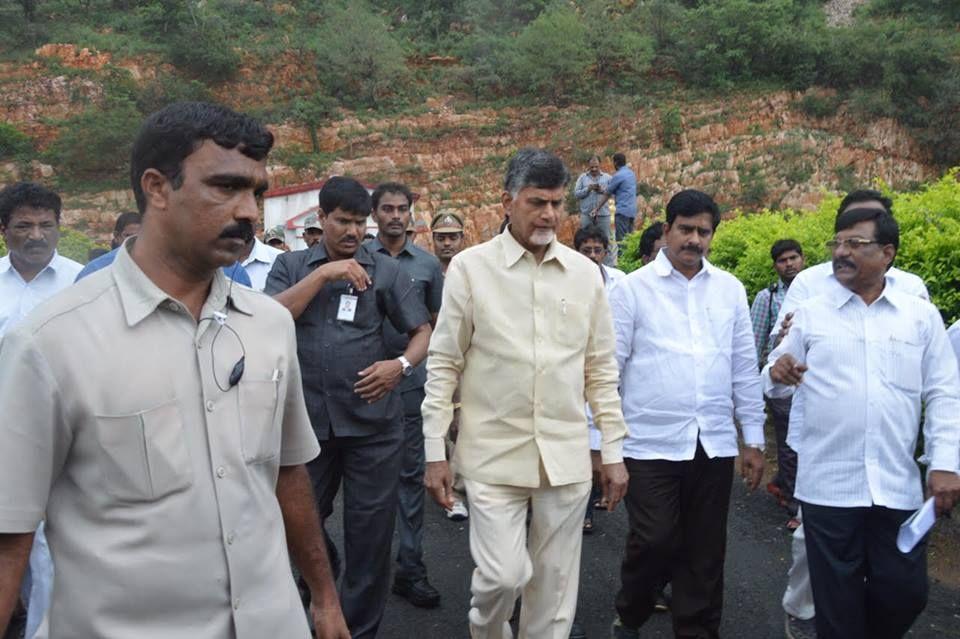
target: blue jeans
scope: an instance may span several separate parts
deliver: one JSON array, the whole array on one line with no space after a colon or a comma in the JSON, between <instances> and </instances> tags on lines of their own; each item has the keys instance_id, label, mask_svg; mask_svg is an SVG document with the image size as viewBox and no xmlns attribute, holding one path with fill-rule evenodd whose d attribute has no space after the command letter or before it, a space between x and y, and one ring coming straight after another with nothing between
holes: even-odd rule
<instances>
[{"instance_id":1,"label":"blue jeans","mask_svg":"<svg viewBox=\"0 0 960 639\"><path fill-rule=\"evenodd\" d=\"M628 217L617 213L615 216L615 236L617 242L621 242L624 237L634 231L636 217Z\"/></svg>"}]
</instances>

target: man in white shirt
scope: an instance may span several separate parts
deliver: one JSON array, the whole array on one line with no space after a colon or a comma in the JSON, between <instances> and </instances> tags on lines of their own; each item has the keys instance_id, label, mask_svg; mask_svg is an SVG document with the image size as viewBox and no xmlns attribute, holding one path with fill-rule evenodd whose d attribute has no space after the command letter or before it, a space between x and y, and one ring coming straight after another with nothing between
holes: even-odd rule
<instances>
[{"instance_id":1,"label":"man in white shirt","mask_svg":"<svg viewBox=\"0 0 960 639\"><path fill-rule=\"evenodd\" d=\"M796 497L802 503L807 554L816 612L816 632L819 639L853 639L903 637L926 604L927 591L925 540L907 554L896 549L898 527L924 502L919 469L913 459L923 406L927 484L938 514L948 513L960 496L960 446L960 377L937 308L891 285L888 271L899 246L899 228L883 205L847 207L836 220L832 267L839 285L799 307L784 341L774 350L762 375L768 397L788 396L803 382L803 419L791 426L792 443L799 455Z\"/></svg>"},{"instance_id":2,"label":"man in white shirt","mask_svg":"<svg viewBox=\"0 0 960 639\"><path fill-rule=\"evenodd\" d=\"M56 193L38 184L27 182L19 182L0 190L0 228L9 254L0 259L0 337L23 319L36 305L72 284L82 265L58 254L56 250L60 235L61 199Z\"/></svg>"},{"instance_id":3,"label":"man in white shirt","mask_svg":"<svg viewBox=\"0 0 960 639\"><path fill-rule=\"evenodd\" d=\"M19 182L0 190L0 230L9 253L0 259L0 339L42 302L72 284L82 265L58 254L56 250L60 235L61 199L56 193L36 183ZM53 568L41 522L31 552L28 576L23 587L23 597L28 603L28 615L24 637L32 638L48 606L53 576Z\"/></svg>"},{"instance_id":4,"label":"man in white shirt","mask_svg":"<svg viewBox=\"0 0 960 639\"><path fill-rule=\"evenodd\" d=\"M248 273L253 288L258 291L263 291L266 285L266 280L269 273L277 256L284 252L280 249L267 245L254 235L247 239L247 245L245 249L246 256L241 260L241 264Z\"/></svg>"},{"instance_id":5,"label":"man in white shirt","mask_svg":"<svg viewBox=\"0 0 960 639\"><path fill-rule=\"evenodd\" d=\"M623 452L631 480L625 502L631 520L621 573L622 585L615 602L619 616L613 627L615 639L633 639L654 610L656 594L666 576L673 580L672 616L676 637L718 637L721 614L727 517L735 457L741 454L741 470L751 490L759 484L764 468L764 408L746 292L742 284L730 274L713 266L704 258L720 220L719 209L709 194L685 189L668 202L664 237L666 244L654 261L624 278L611 292L624 415L629 430ZM745 447L739 451L736 421L740 423Z\"/></svg>"},{"instance_id":6,"label":"man in white shirt","mask_svg":"<svg viewBox=\"0 0 960 639\"><path fill-rule=\"evenodd\" d=\"M804 531L802 524L794 533L792 540L792 564L788 574L788 583L782 601L785 614L785 629L788 639L805 639L815 636L815 611L806 558ZM842 288L833 272L832 262L828 261L801 271L793 280L780 306L775 324L771 328L770 342L778 341L789 329L793 314L798 308L814 297ZM837 215L855 208L882 208L892 216L892 201L877 190L861 189L852 191L845 196L839 205ZM919 277L891 266L886 273L888 285L907 294L929 301L929 296L925 285ZM789 420L788 433L803 421L803 387L793 393ZM787 443L792 447L794 442L788 434ZM802 521L802 508L796 516Z\"/></svg>"},{"instance_id":7,"label":"man in white shirt","mask_svg":"<svg viewBox=\"0 0 960 639\"><path fill-rule=\"evenodd\" d=\"M947 334L954 352L958 360L958 364L960 364L960 321L957 321L948 329Z\"/></svg>"}]
</instances>

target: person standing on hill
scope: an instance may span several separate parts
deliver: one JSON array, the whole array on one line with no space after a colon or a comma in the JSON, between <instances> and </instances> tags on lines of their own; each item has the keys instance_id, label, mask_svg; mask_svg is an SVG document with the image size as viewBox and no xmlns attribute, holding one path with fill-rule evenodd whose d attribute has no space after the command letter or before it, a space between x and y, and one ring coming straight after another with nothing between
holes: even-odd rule
<instances>
[{"instance_id":1,"label":"person standing on hill","mask_svg":"<svg viewBox=\"0 0 960 639\"><path fill-rule=\"evenodd\" d=\"M615 238L617 242L622 241L624 237L634 230L637 214L637 183L635 174L627 165L626 156L622 153L615 153L612 157L613 163L616 170L603 192L602 196L591 212L591 216L597 216L606 204L610 197L614 197L615 207Z\"/></svg>"}]
</instances>

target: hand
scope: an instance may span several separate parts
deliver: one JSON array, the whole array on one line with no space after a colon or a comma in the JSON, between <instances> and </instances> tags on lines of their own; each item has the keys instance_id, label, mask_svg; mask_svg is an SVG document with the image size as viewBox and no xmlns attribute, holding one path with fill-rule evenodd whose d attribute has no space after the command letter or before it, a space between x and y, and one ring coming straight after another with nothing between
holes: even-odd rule
<instances>
[{"instance_id":1,"label":"hand","mask_svg":"<svg viewBox=\"0 0 960 639\"><path fill-rule=\"evenodd\" d=\"M802 382L803 375L808 369L807 365L797 363L796 359L787 352L778 358L770 368L770 379L777 384L798 385Z\"/></svg>"},{"instance_id":2,"label":"hand","mask_svg":"<svg viewBox=\"0 0 960 639\"><path fill-rule=\"evenodd\" d=\"M351 284L356 291L364 291L372 285L372 281L366 271L356 260L352 259L331 261L316 269L328 282L339 281L345 281Z\"/></svg>"},{"instance_id":3,"label":"hand","mask_svg":"<svg viewBox=\"0 0 960 639\"><path fill-rule=\"evenodd\" d=\"M929 472L928 481L928 496L934 497L935 501L935 509L938 516L948 515L953 508L960 500L960 475L952 472L935 470Z\"/></svg>"},{"instance_id":4,"label":"hand","mask_svg":"<svg viewBox=\"0 0 960 639\"><path fill-rule=\"evenodd\" d=\"M319 606L312 601L310 607L310 613L314 624L316 639L350 639L351 636L338 601L335 597L332 604Z\"/></svg>"},{"instance_id":5,"label":"hand","mask_svg":"<svg viewBox=\"0 0 960 639\"><path fill-rule=\"evenodd\" d=\"M792 325L792 321L794 316L794 312L788 312L785 316L782 322L775 341L775 344L779 344L787 335Z\"/></svg>"},{"instance_id":6,"label":"hand","mask_svg":"<svg viewBox=\"0 0 960 639\"><path fill-rule=\"evenodd\" d=\"M629 476L627 471L623 462L604 464L600 467L602 498L606 504L607 511L612 512L623 498L627 491Z\"/></svg>"},{"instance_id":7,"label":"hand","mask_svg":"<svg viewBox=\"0 0 960 639\"><path fill-rule=\"evenodd\" d=\"M744 447L741 451L741 475L747 485L750 492L754 490L759 486L764 472L765 464L765 460L762 453L759 449L750 447Z\"/></svg>"},{"instance_id":8,"label":"hand","mask_svg":"<svg viewBox=\"0 0 960 639\"><path fill-rule=\"evenodd\" d=\"M437 503L447 510L452 509L454 503L453 488L453 477L448 462L444 461L428 462L425 465L424 482L425 487L429 493Z\"/></svg>"},{"instance_id":9,"label":"hand","mask_svg":"<svg viewBox=\"0 0 960 639\"><path fill-rule=\"evenodd\" d=\"M373 403L383 398L398 385L402 377L403 366L398 359L377 361L367 368L359 372L360 381L354 385L355 392L369 403Z\"/></svg>"}]
</instances>

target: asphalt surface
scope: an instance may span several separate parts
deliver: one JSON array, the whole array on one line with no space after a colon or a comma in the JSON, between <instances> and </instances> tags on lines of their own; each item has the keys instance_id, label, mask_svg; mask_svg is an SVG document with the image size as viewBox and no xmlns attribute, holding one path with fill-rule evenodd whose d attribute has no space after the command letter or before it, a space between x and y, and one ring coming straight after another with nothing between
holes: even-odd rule
<instances>
[{"instance_id":1,"label":"asphalt surface","mask_svg":"<svg viewBox=\"0 0 960 639\"><path fill-rule=\"evenodd\" d=\"M748 494L741 482L735 478L731 499L725 583L725 605L721 632L723 637L731 639L778 639L783 637L783 613L780 603L790 562L790 537L784 526L786 518L766 493ZM382 639L468 639L469 580L474 566L469 551L467 522L449 522L439 507L429 502L425 516L425 559L431 583L443 594L441 607L431 610L417 609L396 595L391 594L378 637ZM613 600L619 585L619 565L627 528L625 513L622 506L614 513L600 513L595 516L596 532L584 538L577 619L583 625L589 639L607 639L614 615ZM960 591L931 581L930 602L908 636L914 639L960 638ZM643 639L666 639L673 637L668 614L657 614L641 631ZM331 534L339 540L342 532L338 511L328 523Z\"/></svg>"}]
</instances>

